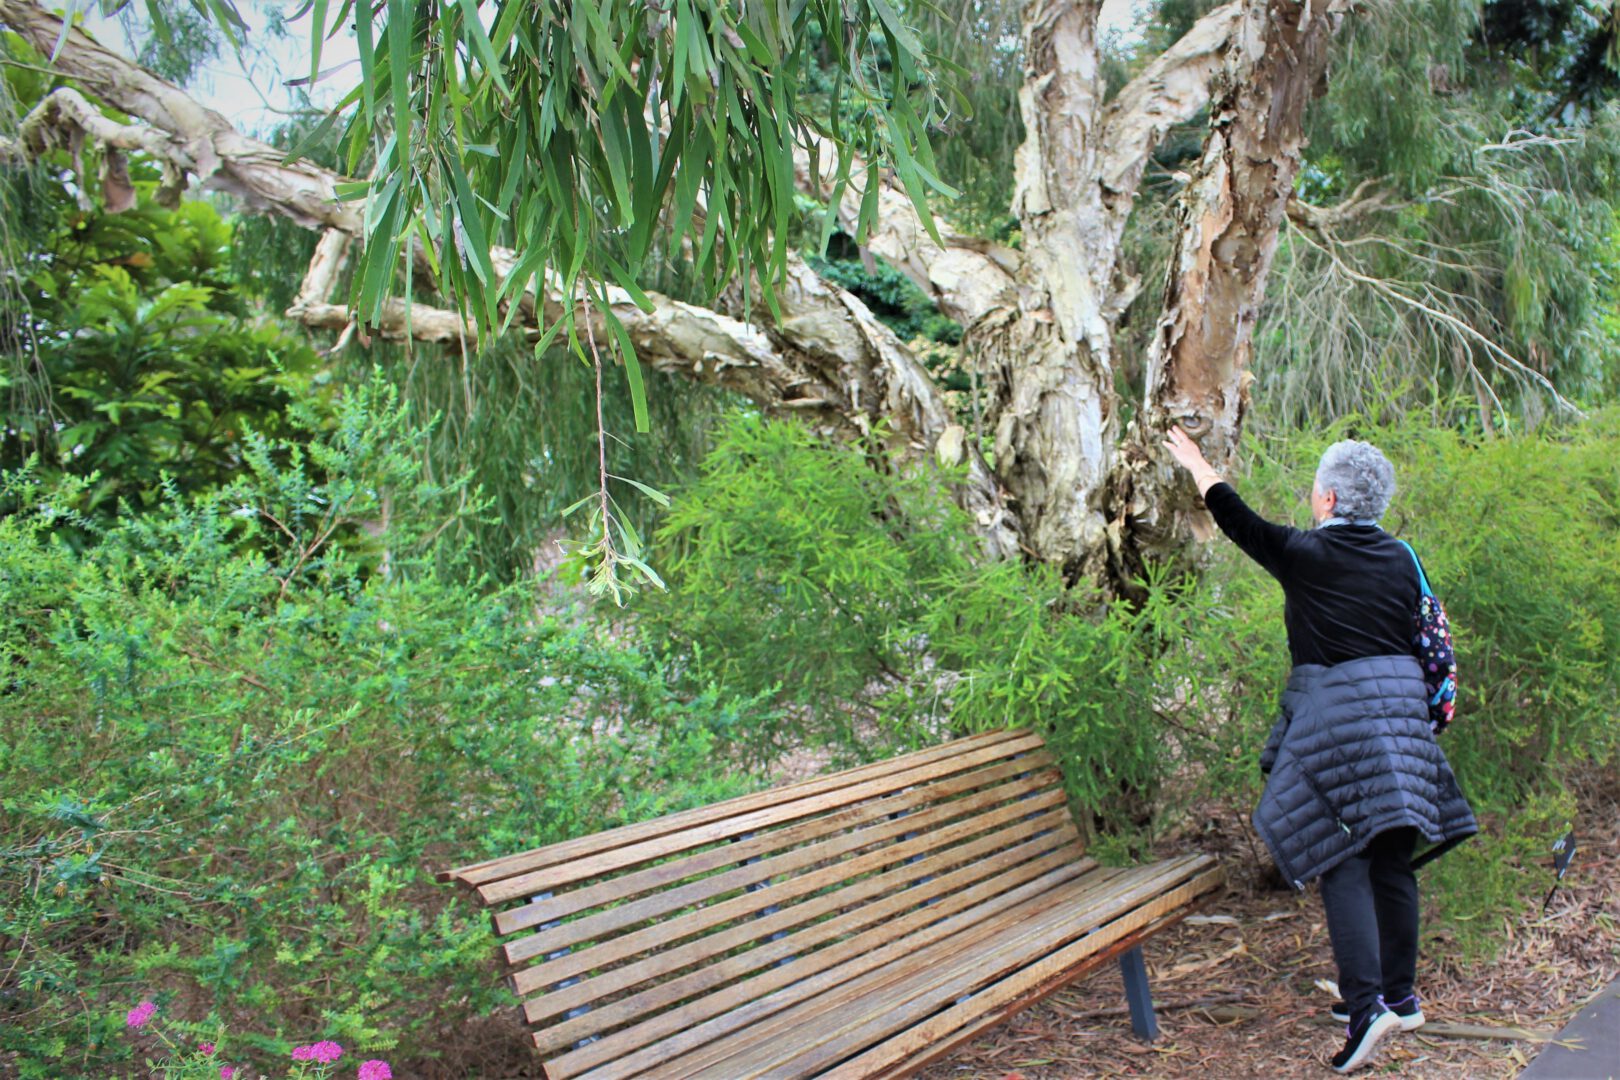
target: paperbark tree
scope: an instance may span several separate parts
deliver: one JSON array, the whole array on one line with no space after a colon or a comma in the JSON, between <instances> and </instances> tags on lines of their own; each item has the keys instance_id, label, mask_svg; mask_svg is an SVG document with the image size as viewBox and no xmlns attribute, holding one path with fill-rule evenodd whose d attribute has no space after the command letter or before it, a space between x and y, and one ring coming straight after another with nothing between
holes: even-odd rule
<instances>
[{"instance_id":1,"label":"paperbark tree","mask_svg":"<svg viewBox=\"0 0 1620 1080\"><path fill-rule=\"evenodd\" d=\"M641 355L655 367L720 385L835 436L865 435L882 421L895 445L914 458L968 466L957 497L976 519L992 555L1023 553L1121 594L1146 561L1178 556L1207 531L1195 494L1173 475L1157 445L1165 424L1185 424L1219 467L1234 454L1246 407L1250 339L1300 160L1303 113L1326 72L1329 45L1349 6L1341 0L1236 0L1212 11L1113 98L1105 102L1096 36L1099 1L1032 0L1024 10L1025 81L1020 100L1027 137L1018 155L1013 208L1023 232L1018 250L941 230L932 238L907 195L880 176L868 246L903 270L966 327L966 346L988 389L984 418L990 453L981 453L912 352L857 299L790 255L777 313L743 309L736 289L710 309L655 295L644 312L622 288L604 291ZM48 54L62 40L55 64L90 96L131 118L111 120L73 88L56 89L21 125L18 141L28 154L95 143L115 167L128 152L145 153L160 163L172 192L189 182L232 193L247 207L326 231L290 316L312 326L354 333L354 313L331 298L332 282L353 240L368 240L360 214L335 196L345 178L305 163L285 163L281 153L236 132L225 119L78 32L30 0L0 0L0 21ZM1211 115L1203 153L1181 199L1172 264L1136 421L1129 425L1113 362L1115 326L1141 285L1120 268L1120 242L1146 161L1169 128L1207 109ZM364 332L475 348L479 330L452 310L391 300L375 309ZM544 296L524 293L514 320L533 331L569 303L554 277L542 277ZM488 260L499 284L525 254L494 247ZM853 224L865 191L846 188L835 211ZM800 186L825 192L807 151L798 160ZM418 242L417 264L427 273L435 262Z\"/></svg>"}]
</instances>

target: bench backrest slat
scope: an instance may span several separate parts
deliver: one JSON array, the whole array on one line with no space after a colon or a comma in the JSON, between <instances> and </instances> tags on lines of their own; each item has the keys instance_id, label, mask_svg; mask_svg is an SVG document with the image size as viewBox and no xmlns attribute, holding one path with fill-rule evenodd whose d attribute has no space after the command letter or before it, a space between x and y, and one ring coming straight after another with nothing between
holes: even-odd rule
<instances>
[{"instance_id":1,"label":"bench backrest slat","mask_svg":"<svg viewBox=\"0 0 1620 1080\"><path fill-rule=\"evenodd\" d=\"M1043 744L1036 735L995 745L970 749L950 759L928 762L918 767L778 802L766 807L721 815L681 831L609 849L597 848L590 853L478 886L477 891L485 904L497 904L625 870L658 859L813 816L940 778L944 775L1040 748ZM727 802L742 804L748 797Z\"/></svg>"},{"instance_id":2,"label":"bench backrest slat","mask_svg":"<svg viewBox=\"0 0 1620 1080\"><path fill-rule=\"evenodd\" d=\"M968 737L911 754L849 769L802 783L755 793L551 845L437 873L437 879L476 886L574 860L579 857L670 834L738 814L875 779L935 761L953 759L963 751L1013 741L1026 742L1033 737L1022 729L993 732Z\"/></svg>"},{"instance_id":3,"label":"bench backrest slat","mask_svg":"<svg viewBox=\"0 0 1620 1080\"><path fill-rule=\"evenodd\" d=\"M1036 808L1044 808L1062 800L1055 773L1048 769L892 818L882 810L891 800L877 800L877 822L868 821L863 827L825 834L774 855L740 864L736 855L719 848L735 869L705 876L569 921L562 926L507 941L504 947L507 963L517 964L546 952L607 936L632 924L660 918L724 895L826 862L831 868L791 879L793 896L817 885L835 883L849 875L863 873L877 863L892 859L884 842L965 819L983 829ZM784 895L786 883L753 891L754 907L764 907ZM1032 795L1026 806L1017 807L1000 819L984 813ZM871 848L882 848L875 856L838 861L839 856ZM672 928L667 921L658 927L667 934ZM702 930L710 923L700 922L694 928Z\"/></svg>"},{"instance_id":4,"label":"bench backrest slat","mask_svg":"<svg viewBox=\"0 0 1620 1080\"><path fill-rule=\"evenodd\" d=\"M962 773L925 787L898 792L885 799L876 799L724 846L717 846L688 857L674 859L541 900L500 911L495 918L496 933L507 934L561 919L589 909L667 887L691 877L886 817L899 811L911 809L943 796L959 794L1038 769L1055 781L1054 759L1043 749L1015 759Z\"/></svg>"}]
</instances>

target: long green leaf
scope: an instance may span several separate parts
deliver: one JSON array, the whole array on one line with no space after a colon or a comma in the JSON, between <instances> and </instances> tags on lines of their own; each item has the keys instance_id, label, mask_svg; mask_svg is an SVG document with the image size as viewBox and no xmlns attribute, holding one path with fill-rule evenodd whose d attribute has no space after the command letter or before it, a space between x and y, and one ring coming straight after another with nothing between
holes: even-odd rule
<instances>
[{"instance_id":1,"label":"long green leaf","mask_svg":"<svg viewBox=\"0 0 1620 1080\"><path fill-rule=\"evenodd\" d=\"M320 59L326 34L326 21L328 0L314 0L312 22L310 77L312 83L320 77Z\"/></svg>"},{"instance_id":2,"label":"long green leaf","mask_svg":"<svg viewBox=\"0 0 1620 1080\"><path fill-rule=\"evenodd\" d=\"M617 342L623 359L630 390L636 429L639 434L650 431L645 386L641 369L633 344L626 330L609 305L600 302L598 309Z\"/></svg>"},{"instance_id":3,"label":"long green leaf","mask_svg":"<svg viewBox=\"0 0 1620 1080\"><path fill-rule=\"evenodd\" d=\"M502 94L510 98L510 92L495 51L479 17L477 5L469 0L459 0L457 7L461 14L464 32L470 47L483 67L487 77L491 77Z\"/></svg>"},{"instance_id":4,"label":"long green leaf","mask_svg":"<svg viewBox=\"0 0 1620 1080\"><path fill-rule=\"evenodd\" d=\"M394 116L394 130L398 166L403 172L411 167L410 134L412 115L410 107L409 82L412 27L412 5L410 0L387 0L389 19L387 29L388 48Z\"/></svg>"}]
</instances>

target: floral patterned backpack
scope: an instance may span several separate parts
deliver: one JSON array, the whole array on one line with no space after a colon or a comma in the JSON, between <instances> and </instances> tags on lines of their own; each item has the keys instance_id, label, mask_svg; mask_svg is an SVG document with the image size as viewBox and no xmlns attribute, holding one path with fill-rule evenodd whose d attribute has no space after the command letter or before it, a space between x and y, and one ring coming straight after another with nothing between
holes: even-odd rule
<instances>
[{"instance_id":1,"label":"floral patterned backpack","mask_svg":"<svg viewBox=\"0 0 1620 1080\"><path fill-rule=\"evenodd\" d=\"M1404 541L1400 541L1412 555L1418 570L1422 591L1414 617L1413 652L1423 669L1425 684L1429 694L1428 705L1431 729L1436 736L1452 722L1457 684L1455 656L1448 619L1439 599L1432 591L1415 550Z\"/></svg>"}]
</instances>

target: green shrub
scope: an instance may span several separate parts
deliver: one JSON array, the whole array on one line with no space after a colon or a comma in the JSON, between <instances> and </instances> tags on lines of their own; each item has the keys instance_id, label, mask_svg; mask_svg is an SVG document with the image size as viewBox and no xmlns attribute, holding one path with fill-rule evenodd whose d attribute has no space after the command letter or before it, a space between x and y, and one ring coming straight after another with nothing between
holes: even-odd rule
<instances>
[{"instance_id":1,"label":"green shrub","mask_svg":"<svg viewBox=\"0 0 1620 1080\"><path fill-rule=\"evenodd\" d=\"M293 1042L329 1039L409 1065L454 1042L454 1024L507 999L487 961L493 949L487 919L429 882L427 868L476 861L741 792L752 782L726 764L754 703L707 691L675 698L667 670L641 650L538 613L533 589L468 586L447 525L476 494L424 485L416 464L421 435L376 382L340 402L333 430L300 444L249 437L245 474L215 494L168 498L153 514L116 523L78 553L52 535L77 492L45 487L31 471L4 475L4 497L21 508L0 526L0 890L0 1056L25 1076L109 1075L129 1067L124 1013L143 999L155 1000L179 1031L202 1039L229 1027L235 1061L283 1057Z\"/></svg>"},{"instance_id":2,"label":"green shrub","mask_svg":"<svg viewBox=\"0 0 1620 1080\"><path fill-rule=\"evenodd\" d=\"M111 522L124 504L143 510L164 500L162 475L185 494L225 484L242 466L248 429L285 437L294 432L284 419L291 402L317 403L326 376L307 340L252 312L252 302L226 268L233 227L208 203L188 202L170 211L152 201L156 178L138 180L139 204L123 214L80 211L63 183L46 185L36 211L52 224L18 282L23 310L16 337L3 343L19 360L0 373L0 388L10 400L5 424L0 424L0 467L14 470L36 453L44 473L97 478L80 489L80 509L96 522Z\"/></svg>"},{"instance_id":3,"label":"green shrub","mask_svg":"<svg viewBox=\"0 0 1620 1080\"><path fill-rule=\"evenodd\" d=\"M772 750L799 742L828 744L847 758L875 757L950 734L1029 724L1047 732L1081 821L1121 850L1139 849L1146 834L1205 789L1195 782L1213 768L1257 772L1235 725L1207 722L1214 710L1249 710L1243 732L1263 723L1252 696L1219 692L1228 686L1271 685L1284 669L1280 643L1257 644L1238 660L1210 644L1251 636L1231 629L1223 594L1164 579L1148 582L1143 605L1103 608L1081 593L1065 589L1054 571L976 559L978 540L942 488L951 478L886 463L878 470L861 449L825 446L801 426L739 415L721 427L700 479L680 494L660 535L671 589L647 609L657 634L680 652L683 668L745 694L774 694L789 723L760 731ZM1191 782L1166 786L1178 774Z\"/></svg>"},{"instance_id":4,"label":"green shrub","mask_svg":"<svg viewBox=\"0 0 1620 1080\"><path fill-rule=\"evenodd\" d=\"M747 694L775 693L784 710L781 723L755 728L755 752L764 760L795 744L827 743L849 749L863 742L856 725L873 719L872 693L885 682L904 678L923 663L926 649L918 631L934 584L967 572L974 543L955 508L938 493L939 478L927 472L875 471L858 448L827 449L803 426L736 413L722 425L698 479L676 500L659 532L661 569L673 582L668 594L650 597L644 610L655 633L683 654L687 670Z\"/></svg>"}]
</instances>

